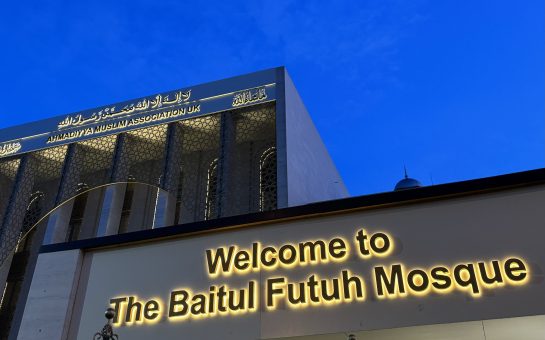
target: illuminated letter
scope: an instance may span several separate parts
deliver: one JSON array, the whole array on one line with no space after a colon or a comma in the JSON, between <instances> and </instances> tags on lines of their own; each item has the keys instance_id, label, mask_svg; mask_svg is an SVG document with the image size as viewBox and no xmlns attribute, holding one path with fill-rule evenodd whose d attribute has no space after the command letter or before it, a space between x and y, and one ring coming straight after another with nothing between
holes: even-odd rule
<instances>
[{"instance_id":1,"label":"illuminated letter","mask_svg":"<svg viewBox=\"0 0 545 340\"><path fill-rule=\"evenodd\" d=\"M329 243L329 252L330 256L336 259L341 259L346 256L347 252L346 249L346 245L343 239L337 238L333 238Z\"/></svg>"},{"instance_id":2,"label":"illuminated letter","mask_svg":"<svg viewBox=\"0 0 545 340\"><path fill-rule=\"evenodd\" d=\"M154 300L149 300L144 306L144 318L148 320L154 320L159 314L159 304L158 302Z\"/></svg>"},{"instance_id":3,"label":"illuminated letter","mask_svg":"<svg viewBox=\"0 0 545 340\"><path fill-rule=\"evenodd\" d=\"M307 285L309 289L310 297L310 299L311 301L316 303L320 301L319 298L319 297L316 291L318 285L318 281L316 280L315 275L311 275L308 280Z\"/></svg>"},{"instance_id":4,"label":"illuminated letter","mask_svg":"<svg viewBox=\"0 0 545 340\"><path fill-rule=\"evenodd\" d=\"M526 267L523 262L519 259L515 258L511 258L505 261L504 266L505 273L509 280L516 282L523 281L527 276L527 271Z\"/></svg>"},{"instance_id":5,"label":"illuminated letter","mask_svg":"<svg viewBox=\"0 0 545 340\"><path fill-rule=\"evenodd\" d=\"M452 280L449 275L448 276L449 271L447 268L443 267L436 267L431 270L431 276L435 281L431 283L433 287L439 290L449 289L452 283Z\"/></svg>"},{"instance_id":6,"label":"illuminated letter","mask_svg":"<svg viewBox=\"0 0 545 340\"><path fill-rule=\"evenodd\" d=\"M131 322L132 317L134 311L136 313L134 321L140 321L141 317L142 305L140 302L136 301L136 298L130 295L127 306L127 310L125 320L126 323Z\"/></svg>"},{"instance_id":7,"label":"illuminated letter","mask_svg":"<svg viewBox=\"0 0 545 340\"><path fill-rule=\"evenodd\" d=\"M429 279L425 271L419 269L415 269L410 271L407 277L407 283L410 289L411 289L416 292L422 292L426 290L429 286ZM420 276L421 278L421 284L417 284L415 276Z\"/></svg>"},{"instance_id":8,"label":"illuminated letter","mask_svg":"<svg viewBox=\"0 0 545 340\"><path fill-rule=\"evenodd\" d=\"M382 266L374 268L377 293L378 297L382 297L386 295L393 295L398 290L400 294L405 294L405 289L402 274L402 268L400 264L391 265L390 278L388 280L388 276ZM387 293L384 292L383 287L386 287ZM397 281L397 290L396 288L396 280Z\"/></svg>"},{"instance_id":9,"label":"illuminated letter","mask_svg":"<svg viewBox=\"0 0 545 340\"><path fill-rule=\"evenodd\" d=\"M380 255L380 254L384 255L385 254L390 250L390 246L391 246L389 237L385 234L379 232L372 235L370 239L370 245L373 252ZM382 240L383 243L381 247L377 245L377 240Z\"/></svg>"},{"instance_id":10,"label":"illuminated letter","mask_svg":"<svg viewBox=\"0 0 545 340\"><path fill-rule=\"evenodd\" d=\"M297 257L296 250L294 246L290 244L287 244L280 247L279 252L279 258L280 262L284 264L289 265L295 262ZM286 258L285 253L286 255L286 250L289 250L289 254L290 254L288 258Z\"/></svg>"},{"instance_id":11,"label":"illuminated letter","mask_svg":"<svg viewBox=\"0 0 545 340\"><path fill-rule=\"evenodd\" d=\"M119 322L120 314L120 306L122 302L126 302L127 298L125 297L120 297L122 298L118 298L110 299L110 304L111 304L115 305L113 307L115 312L115 316L113 320L113 323L117 323Z\"/></svg>"},{"instance_id":12,"label":"illuminated letter","mask_svg":"<svg viewBox=\"0 0 545 340\"><path fill-rule=\"evenodd\" d=\"M206 250L206 254L209 274L213 275L218 273L219 269L218 268L218 262L221 262L221 268L224 273L229 271L231 261L234 250L234 246L230 246L227 257L226 257L224 248L220 248L216 250L216 251L213 255L211 250Z\"/></svg>"},{"instance_id":13,"label":"illuminated letter","mask_svg":"<svg viewBox=\"0 0 545 340\"><path fill-rule=\"evenodd\" d=\"M473 264L458 264L454 269L454 278L457 284L462 287L467 288L465 287L471 286L472 293L478 295L480 292L479 286L477 281ZM467 274L467 278L465 280L462 276L462 270Z\"/></svg>"},{"instance_id":14,"label":"illuminated letter","mask_svg":"<svg viewBox=\"0 0 545 340\"><path fill-rule=\"evenodd\" d=\"M364 230L362 229L357 232L356 240L358 241L360 254L364 256L365 257L370 255L370 251L367 248L366 242L367 240L367 235L366 235Z\"/></svg>"},{"instance_id":15,"label":"illuminated letter","mask_svg":"<svg viewBox=\"0 0 545 340\"><path fill-rule=\"evenodd\" d=\"M215 295L216 287L214 286L210 286L209 303L208 312L212 314L213 313L215 312Z\"/></svg>"},{"instance_id":16,"label":"illuminated letter","mask_svg":"<svg viewBox=\"0 0 545 340\"><path fill-rule=\"evenodd\" d=\"M276 254L276 250L272 247L265 247L261 253L261 263L266 267L270 267L275 265L277 260L275 257L271 257L271 259L269 260L267 260L267 253Z\"/></svg>"},{"instance_id":17,"label":"illuminated letter","mask_svg":"<svg viewBox=\"0 0 545 340\"><path fill-rule=\"evenodd\" d=\"M192 297L191 304L191 314L196 316L197 315L202 314L200 315L205 315L206 313L206 298L204 294L196 294Z\"/></svg>"},{"instance_id":18,"label":"illuminated letter","mask_svg":"<svg viewBox=\"0 0 545 340\"><path fill-rule=\"evenodd\" d=\"M299 243L300 261L305 263L306 259L306 253L307 249L310 256L310 261L317 261L318 259L323 260L327 258L326 247L324 241L319 240L317 241L311 241ZM319 255L317 255L317 247L319 251Z\"/></svg>"},{"instance_id":19,"label":"illuminated letter","mask_svg":"<svg viewBox=\"0 0 545 340\"><path fill-rule=\"evenodd\" d=\"M305 304L306 302L306 290L304 281L296 284L289 283L288 286L288 302L293 305L301 304ZM295 297L295 290L296 285L298 285L299 295L298 297Z\"/></svg>"},{"instance_id":20,"label":"illuminated letter","mask_svg":"<svg viewBox=\"0 0 545 340\"><path fill-rule=\"evenodd\" d=\"M483 262L478 262L478 266L480 274L482 280L485 284L502 283L503 281L502 275L500 270L499 261L491 261L492 265L492 269L493 273L492 277L489 277L487 272L485 263Z\"/></svg>"},{"instance_id":21,"label":"illuminated letter","mask_svg":"<svg viewBox=\"0 0 545 340\"><path fill-rule=\"evenodd\" d=\"M226 295L225 286L220 286L218 290L217 296L218 300L218 311L220 312L224 312L228 311L226 309L225 299Z\"/></svg>"},{"instance_id":22,"label":"illuminated letter","mask_svg":"<svg viewBox=\"0 0 545 340\"><path fill-rule=\"evenodd\" d=\"M255 242L253 243L252 244L252 268L257 269L259 268L259 264L258 266L259 260L258 256L260 244L256 242Z\"/></svg>"},{"instance_id":23,"label":"illuminated letter","mask_svg":"<svg viewBox=\"0 0 545 340\"><path fill-rule=\"evenodd\" d=\"M284 289L282 288L274 288L275 284L279 284L280 283L285 284L285 279L283 278L271 278L267 280L267 291L266 304L268 308L272 308L276 306L275 305L274 295L283 295L284 293Z\"/></svg>"},{"instance_id":24,"label":"illuminated letter","mask_svg":"<svg viewBox=\"0 0 545 340\"><path fill-rule=\"evenodd\" d=\"M355 298L358 299L363 299L364 297L363 282L358 276L355 276L349 277L349 274L347 270L343 270L342 273L343 291L344 299L351 300L352 298L350 291L350 284L353 283L355 287Z\"/></svg>"},{"instance_id":25,"label":"illuminated letter","mask_svg":"<svg viewBox=\"0 0 545 340\"><path fill-rule=\"evenodd\" d=\"M242 271L243 270L247 269L250 265L250 256L248 252L243 250L241 250L235 255L234 264L235 268Z\"/></svg>"},{"instance_id":26,"label":"illuminated letter","mask_svg":"<svg viewBox=\"0 0 545 340\"><path fill-rule=\"evenodd\" d=\"M188 311L188 305L186 301L189 296L188 292L184 290L180 290L178 291L172 291L170 295L169 310L168 317L182 316L186 315ZM181 310L177 311L177 306L181 306ZM177 298L181 295L181 299Z\"/></svg>"},{"instance_id":27,"label":"illuminated letter","mask_svg":"<svg viewBox=\"0 0 545 340\"><path fill-rule=\"evenodd\" d=\"M338 300L340 299L340 295L339 282L338 278L333 278L335 279L332 279L333 292L329 294L328 289L327 280L323 279L322 281L321 279L321 292L322 298L326 301Z\"/></svg>"},{"instance_id":28,"label":"illuminated letter","mask_svg":"<svg viewBox=\"0 0 545 340\"><path fill-rule=\"evenodd\" d=\"M256 282L254 281L250 281L248 285L248 307L250 310L255 308L255 300L254 302L256 295L256 287L255 289Z\"/></svg>"}]
</instances>

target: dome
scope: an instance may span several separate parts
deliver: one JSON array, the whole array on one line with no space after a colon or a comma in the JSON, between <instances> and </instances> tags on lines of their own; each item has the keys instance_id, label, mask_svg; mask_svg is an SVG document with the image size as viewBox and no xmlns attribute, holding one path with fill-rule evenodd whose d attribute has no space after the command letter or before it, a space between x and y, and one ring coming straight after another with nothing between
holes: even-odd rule
<instances>
[{"instance_id":1,"label":"dome","mask_svg":"<svg viewBox=\"0 0 545 340\"><path fill-rule=\"evenodd\" d=\"M397 183L394 189L394 191L409 189L415 188L422 187L422 184L417 180L409 177L408 178L407 173L405 169L405 177Z\"/></svg>"}]
</instances>

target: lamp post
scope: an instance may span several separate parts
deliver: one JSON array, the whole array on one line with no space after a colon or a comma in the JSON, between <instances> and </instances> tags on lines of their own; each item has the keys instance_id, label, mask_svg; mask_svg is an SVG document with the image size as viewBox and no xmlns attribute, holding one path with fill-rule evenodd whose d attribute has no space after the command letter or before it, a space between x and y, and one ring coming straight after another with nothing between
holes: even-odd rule
<instances>
[{"instance_id":1,"label":"lamp post","mask_svg":"<svg viewBox=\"0 0 545 340\"><path fill-rule=\"evenodd\" d=\"M108 308L105 313L105 317L106 317L108 321L107 322L103 327L101 332L98 332L94 335L93 340L117 340L119 339L118 335L113 333L112 320L115 316L115 312L113 308Z\"/></svg>"}]
</instances>

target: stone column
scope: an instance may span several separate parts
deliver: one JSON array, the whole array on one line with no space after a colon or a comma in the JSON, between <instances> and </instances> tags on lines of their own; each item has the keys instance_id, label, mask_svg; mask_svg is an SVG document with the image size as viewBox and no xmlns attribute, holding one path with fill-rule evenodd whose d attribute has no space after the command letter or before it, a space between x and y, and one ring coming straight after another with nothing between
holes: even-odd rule
<instances>
[{"instance_id":1,"label":"stone column","mask_svg":"<svg viewBox=\"0 0 545 340\"><path fill-rule=\"evenodd\" d=\"M80 238L82 239L95 237L97 232L97 227L100 220L101 211L102 207L102 196L105 192L105 188L99 188L92 190L88 193L80 234Z\"/></svg>"},{"instance_id":2,"label":"stone column","mask_svg":"<svg viewBox=\"0 0 545 340\"><path fill-rule=\"evenodd\" d=\"M97 236L102 236L113 235L118 233L126 188L126 183L114 184L106 188L102 207L99 225L97 232ZM110 182L126 182L128 179L128 173L130 164L130 160L126 149L130 147L128 137L124 132L118 136L116 143L115 152L113 159L113 164L110 176Z\"/></svg>"},{"instance_id":3,"label":"stone column","mask_svg":"<svg viewBox=\"0 0 545 340\"><path fill-rule=\"evenodd\" d=\"M70 201L57 208L55 212L55 220L51 234L51 243L59 243L66 242L67 238L68 228L72 213L74 202L74 200L70 200ZM48 224L48 229L50 226Z\"/></svg>"},{"instance_id":4,"label":"stone column","mask_svg":"<svg viewBox=\"0 0 545 340\"><path fill-rule=\"evenodd\" d=\"M98 231L96 236L101 236L114 235L118 233L119 226L124 200L126 188L126 184L121 183L113 185L107 187L105 191L104 198Z\"/></svg>"}]
</instances>

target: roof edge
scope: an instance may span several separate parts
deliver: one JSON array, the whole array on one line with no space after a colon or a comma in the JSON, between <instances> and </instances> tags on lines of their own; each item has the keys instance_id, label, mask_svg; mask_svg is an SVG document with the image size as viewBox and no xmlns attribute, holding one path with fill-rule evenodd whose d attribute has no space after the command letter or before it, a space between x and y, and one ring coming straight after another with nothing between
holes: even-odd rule
<instances>
[{"instance_id":1,"label":"roof edge","mask_svg":"<svg viewBox=\"0 0 545 340\"><path fill-rule=\"evenodd\" d=\"M427 202L432 200L456 198L471 195L475 195L531 186L545 184L545 168L463 181L404 190L379 193L335 200L314 203L266 212L254 213L166 227L95 238L42 246L39 252L44 253L76 249L90 249L132 244L186 236L235 228L311 217L319 215L328 215L352 211L383 208L401 205Z\"/></svg>"}]
</instances>

